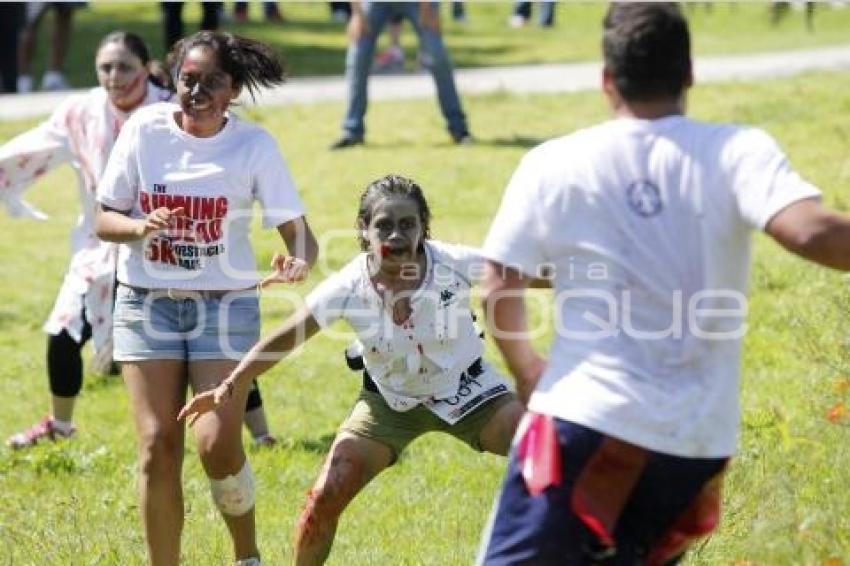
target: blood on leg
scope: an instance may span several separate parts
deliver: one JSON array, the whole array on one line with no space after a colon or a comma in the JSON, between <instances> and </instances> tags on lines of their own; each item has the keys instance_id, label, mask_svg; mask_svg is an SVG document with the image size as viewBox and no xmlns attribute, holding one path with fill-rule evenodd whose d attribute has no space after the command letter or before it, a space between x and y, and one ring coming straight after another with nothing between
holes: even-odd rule
<instances>
[{"instance_id":1,"label":"blood on leg","mask_svg":"<svg viewBox=\"0 0 850 566\"><path fill-rule=\"evenodd\" d=\"M321 473L312 489L308 492L305 504L297 523L295 540L296 564L320 564L325 560L330 551L339 518L344 510L353 499L372 479L392 462L392 453L389 448L375 441L344 433L337 438L326 460Z\"/></svg>"}]
</instances>

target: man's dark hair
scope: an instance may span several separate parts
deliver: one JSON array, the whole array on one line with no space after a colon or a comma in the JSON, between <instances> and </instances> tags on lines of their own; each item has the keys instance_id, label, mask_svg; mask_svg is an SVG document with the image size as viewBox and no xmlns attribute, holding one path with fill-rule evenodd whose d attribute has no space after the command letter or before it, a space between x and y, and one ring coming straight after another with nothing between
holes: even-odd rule
<instances>
[{"instance_id":1,"label":"man's dark hair","mask_svg":"<svg viewBox=\"0 0 850 566\"><path fill-rule=\"evenodd\" d=\"M611 5L604 20L603 49L605 63L621 96L628 101L643 101L679 97L691 77L690 38L687 21L677 5L662 3L616 3Z\"/></svg>"}]
</instances>

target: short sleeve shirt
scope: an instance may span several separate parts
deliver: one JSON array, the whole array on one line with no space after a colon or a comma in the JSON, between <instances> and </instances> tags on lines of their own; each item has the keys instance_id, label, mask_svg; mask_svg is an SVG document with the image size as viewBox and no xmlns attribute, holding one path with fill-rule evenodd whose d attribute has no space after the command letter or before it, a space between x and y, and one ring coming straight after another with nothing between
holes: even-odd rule
<instances>
[{"instance_id":1,"label":"short sleeve shirt","mask_svg":"<svg viewBox=\"0 0 850 566\"><path fill-rule=\"evenodd\" d=\"M741 338L745 331L746 298L751 230L762 229L775 214L800 199L818 198L821 193L792 170L774 139L759 129L701 123L679 115L655 120L618 119L545 143L526 154L510 181L483 248L484 256L533 276L546 264L555 268L555 337L549 353L549 364L531 400L529 408L584 425L653 450L688 457L729 457L735 450L738 419L738 382Z\"/></svg>"},{"instance_id":2,"label":"short sleeve shirt","mask_svg":"<svg viewBox=\"0 0 850 566\"><path fill-rule=\"evenodd\" d=\"M97 200L108 207L129 213L130 217L142 218L159 207L183 208L184 218L178 220L171 231L121 245L117 276L122 283L145 288L218 289L242 289L256 284L259 278L249 237L253 203L258 201L263 207L263 226L271 228L304 215L304 208L287 165L274 140L266 131L229 113L224 128L211 138L197 138L183 131L174 120L179 107L170 103L162 103L137 111L122 129L98 188Z\"/></svg>"}]
</instances>

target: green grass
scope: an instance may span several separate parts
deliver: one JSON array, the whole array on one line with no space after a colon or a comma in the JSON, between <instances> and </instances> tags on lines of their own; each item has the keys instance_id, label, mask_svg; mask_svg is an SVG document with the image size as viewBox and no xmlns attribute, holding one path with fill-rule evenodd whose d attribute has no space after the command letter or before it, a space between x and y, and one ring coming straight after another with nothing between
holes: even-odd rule
<instances>
[{"instance_id":1,"label":"green grass","mask_svg":"<svg viewBox=\"0 0 850 566\"><path fill-rule=\"evenodd\" d=\"M689 556L687 564L819 565L831 557L850 558L848 420L833 424L826 419L827 410L840 401L850 404L850 393L836 389L835 381L847 372L847 288L840 275L796 261L761 235L755 238L750 325L743 363L743 422L740 453L730 467L724 501L725 515L718 533ZM342 103L251 110L248 114L275 134L290 163L318 235L352 227L359 190L374 177L393 171L415 177L425 188L435 216L433 231L437 238L480 243L517 159L536 141L590 124L608 115L601 95L585 93L561 96L496 94L465 99L479 143L464 149L449 144L432 100L374 103L369 111L370 146L337 153L325 149L337 132ZM42 565L93 564L141 564L144 560L134 485L134 440L126 397L119 379L87 376L76 418L81 431L76 441L20 453L0 451L0 544L8 563ZM474 453L445 436L417 440L398 464L376 480L343 516L330 564L469 564L503 469L502 459ZM68 259L67 236L77 213L74 175L66 167L46 176L30 193L32 201L52 215L48 223L22 222L0 217L0 399L0 436L4 437L46 412L47 402L42 322L49 311ZM345 369L341 352L345 342L318 336L295 357L272 370L263 380L263 392L274 431L285 440L281 448L251 455L259 480L259 541L270 564L286 563L296 517L338 423L345 417L358 389L358 377ZM752 84L734 83L701 87L693 94L689 109L698 118L758 124L778 138L800 173L825 190L827 201L846 207L850 180L850 102L837 94L850 91L850 74L830 73ZM228 564L228 544L222 523L215 516L204 477L189 441L184 473L187 513L184 547L185 564ZM323 248L323 261L336 268L355 252L354 233L345 232ZM255 239L259 261L266 263L278 245L274 234L258 230ZM287 311L269 295L263 301L265 330L280 321ZM26 129L35 122L0 122L0 141ZM316 275L300 289L305 292L319 279Z\"/></svg>"},{"instance_id":2,"label":"green grass","mask_svg":"<svg viewBox=\"0 0 850 566\"><path fill-rule=\"evenodd\" d=\"M535 25L522 29L509 29L506 23L512 7L506 3L468 2L469 25L463 26L453 23L444 5L444 27L450 52L457 67L592 60L599 58L599 32L605 8L603 3L559 3L556 12L556 28L543 30ZM816 13L814 31L806 30L802 14L793 11L777 26L771 25L766 3L720 4L708 9L702 5L687 8L693 30L695 51L698 55L737 53L755 51L797 49L848 42L850 9L834 9L822 4ZM223 23L224 28L264 40L283 53L294 76L338 74L343 73L346 42L344 25L330 23L326 2L281 3L289 21L283 25L270 25L261 21L259 5L251 8L252 21L245 24ZM162 56L163 34L158 3L125 3L93 2L88 9L79 10L67 64L68 76L72 86L81 87L95 84L93 57L97 44L106 33L116 29L131 30L143 35L158 58ZM35 75L40 76L44 63L50 21L45 21L40 36L39 51L35 59ZM187 34L193 32L200 21L200 7L190 2L184 9ZM408 24L402 40L410 62L415 59L416 39Z\"/></svg>"}]
</instances>

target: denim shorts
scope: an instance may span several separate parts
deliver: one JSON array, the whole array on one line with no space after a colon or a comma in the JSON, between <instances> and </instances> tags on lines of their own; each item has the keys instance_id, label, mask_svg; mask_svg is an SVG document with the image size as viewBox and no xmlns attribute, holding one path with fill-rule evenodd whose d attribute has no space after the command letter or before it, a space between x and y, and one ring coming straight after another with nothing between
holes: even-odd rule
<instances>
[{"instance_id":1,"label":"denim shorts","mask_svg":"<svg viewBox=\"0 0 850 566\"><path fill-rule=\"evenodd\" d=\"M259 301L255 290L235 291L213 298L205 298L201 294L178 298L170 298L165 290L147 290L119 284L116 295L113 336L115 361L123 362L166 359L188 360L240 360L259 339L260 324Z\"/></svg>"}]
</instances>

